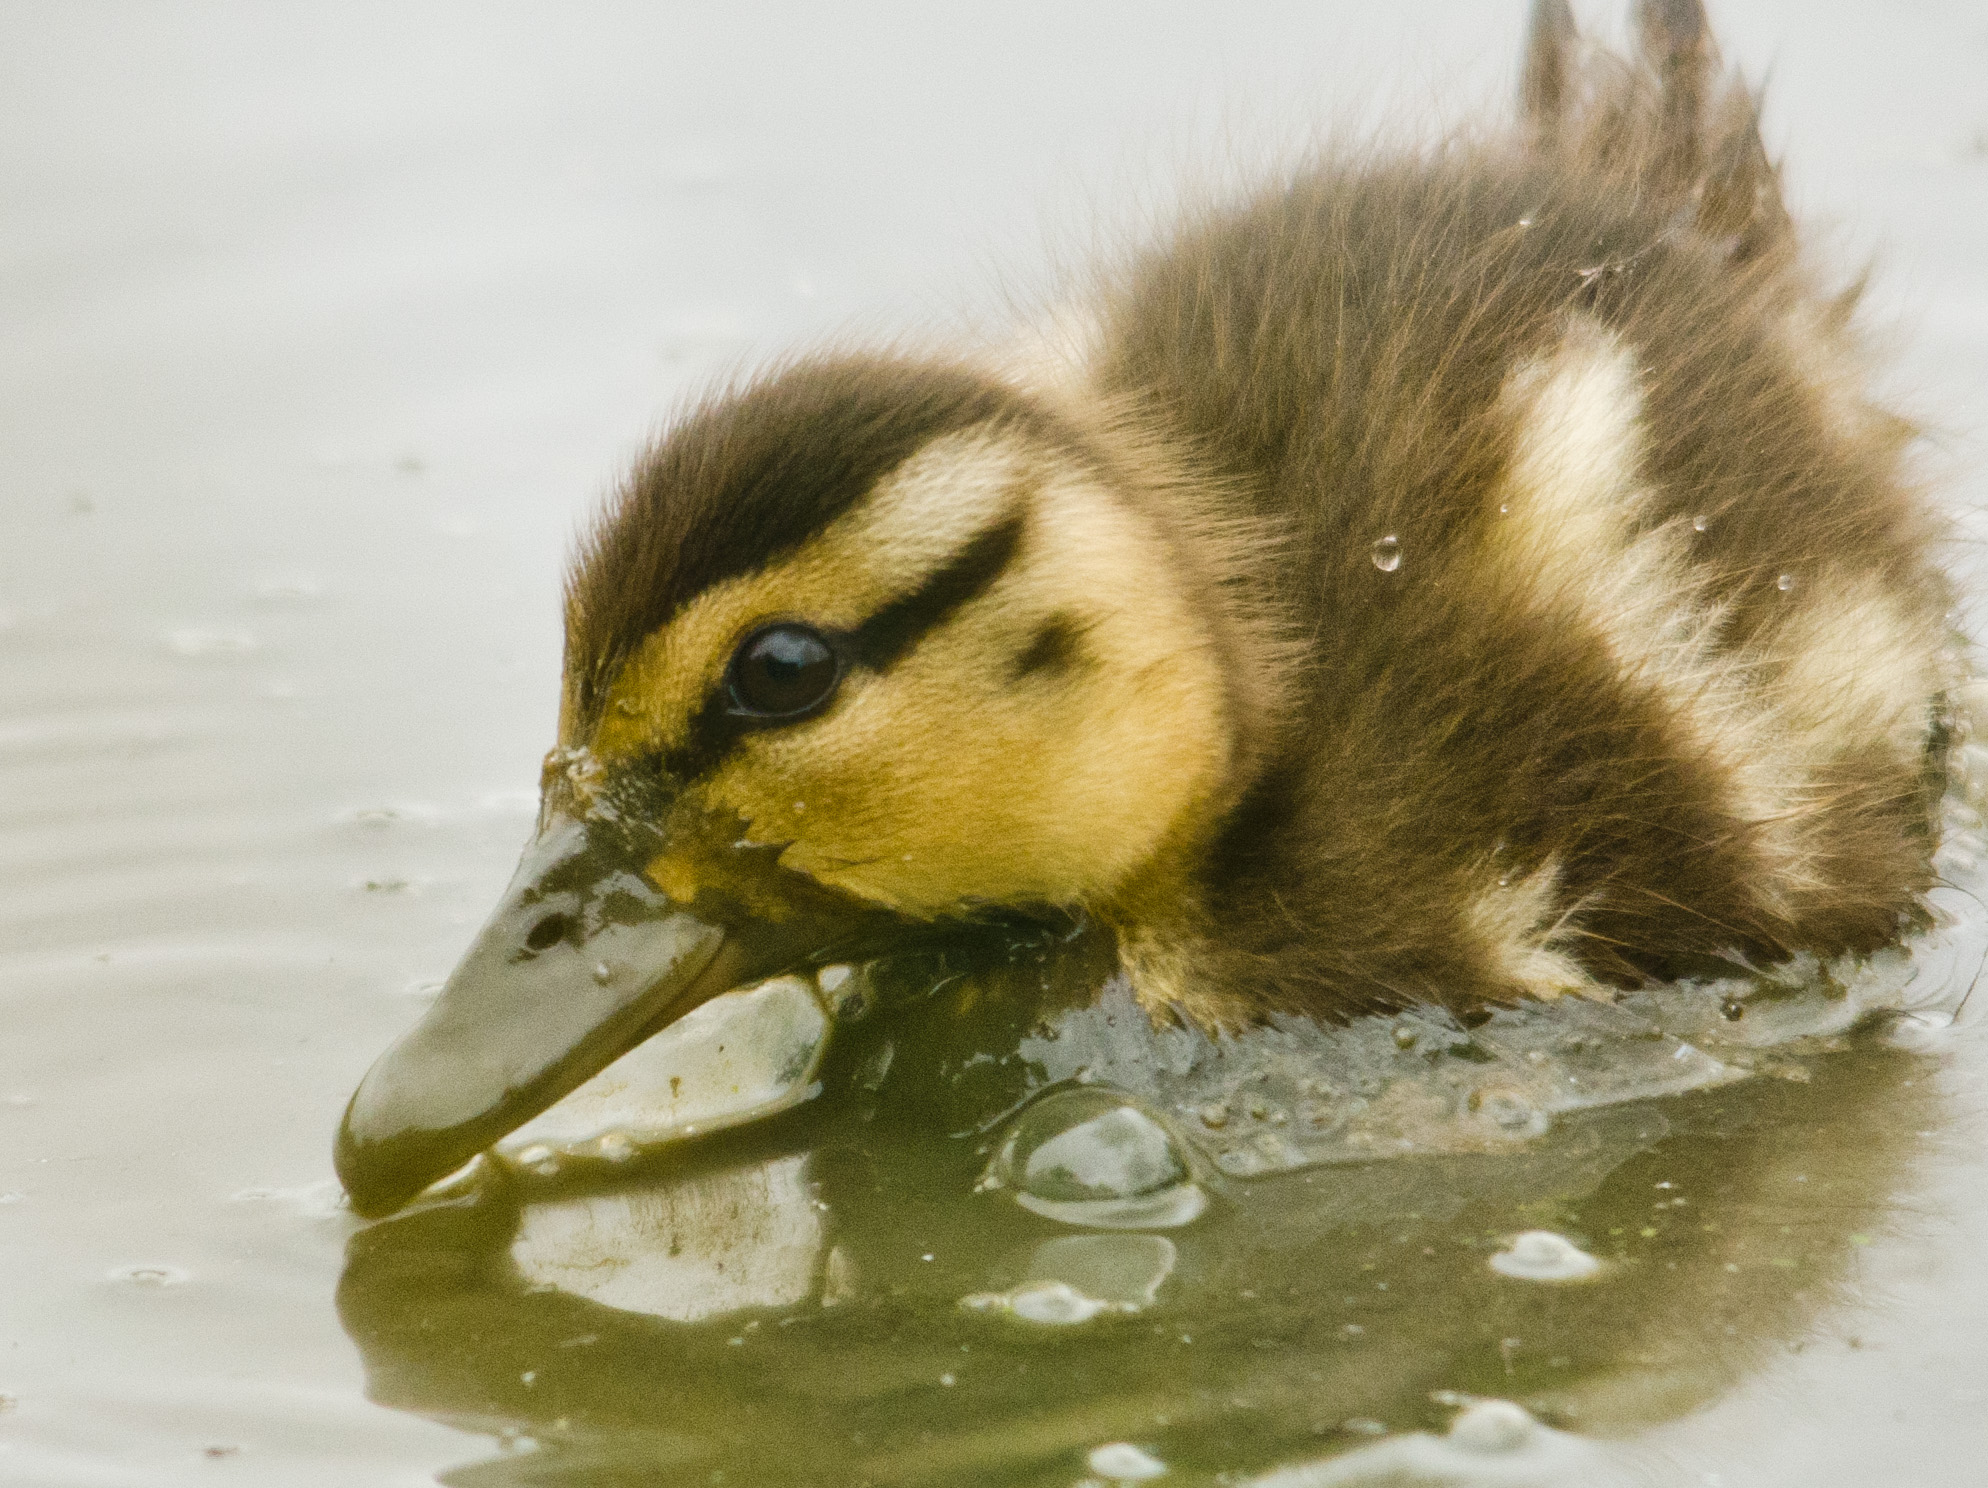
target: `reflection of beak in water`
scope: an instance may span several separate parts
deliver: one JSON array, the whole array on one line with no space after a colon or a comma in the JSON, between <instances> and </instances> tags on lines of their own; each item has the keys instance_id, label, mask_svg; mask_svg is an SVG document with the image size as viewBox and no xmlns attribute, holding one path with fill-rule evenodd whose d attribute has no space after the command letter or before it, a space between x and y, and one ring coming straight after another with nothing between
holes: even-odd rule
<instances>
[{"instance_id":1,"label":"reflection of beak in water","mask_svg":"<svg viewBox=\"0 0 1988 1488\"><path fill-rule=\"evenodd\" d=\"M1203 1165L1214 1202L1189 1223L1157 1233L1073 1235L997 1189L971 1194L999 1133L946 1137L944 1085L876 1089L877 1050L903 1029L870 1019L822 1067L823 1096L801 1113L705 1138L611 1171L491 1177L355 1234L338 1300L378 1401L476 1429L532 1436L542 1450L457 1471L454 1484L708 1483L716 1469L733 1481L918 1482L1082 1474L1086 1452L1104 1442L1135 1440L1183 1474L1253 1471L1367 1445L1368 1423L1441 1432L1453 1411L1430 1393L1511 1398L1558 1428L1607 1436L1678 1415L1715 1397L1766 1355L1809 1331L1842 1294L1853 1254L1883 1218L1918 1131L1940 1124L1919 1060L1870 1043L1780 1064L1785 1075L1571 1116L1522 1150L1370 1162L1236 1182ZM1561 1287L1499 1275L1488 1262L1520 1231L1566 1234L1605 1263L1594 1280ZM1067 1279L1070 1295L1113 1291L1107 1305L1037 1319L987 1299L1047 1298ZM892 1068L930 1072L945 1063L919 1057Z\"/></svg>"},{"instance_id":2,"label":"reflection of beak in water","mask_svg":"<svg viewBox=\"0 0 1988 1488\"><path fill-rule=\"evenodd\" d=\"M791 1154L754 1165L696 1175L679 1181L524 1206L510 1249L511 1260L526 1284L558 1290L614 1309L691 1323L752 1309L790 1308L816 1294L826 1230L808 1175L808 1157Z\"/></svg>"}]
</instances>

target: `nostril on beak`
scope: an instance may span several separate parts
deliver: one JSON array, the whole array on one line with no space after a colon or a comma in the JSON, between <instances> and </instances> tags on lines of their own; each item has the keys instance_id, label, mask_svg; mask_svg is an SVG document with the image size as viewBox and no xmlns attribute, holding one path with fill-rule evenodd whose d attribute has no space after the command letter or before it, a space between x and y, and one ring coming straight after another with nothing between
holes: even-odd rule
<instances>
[{"instance_id":1,"label":"nostril on beak","mask_svg":"<svg viewBox=\"0 0 1988 1488\"><path fill-rule=\"evenodd\" d=\"M571 925L570 917L563 913L555 911L541 918L527 934L526 943L529 949L535 952L544 950L565 938Z\"/></svg>"}]
</instances>

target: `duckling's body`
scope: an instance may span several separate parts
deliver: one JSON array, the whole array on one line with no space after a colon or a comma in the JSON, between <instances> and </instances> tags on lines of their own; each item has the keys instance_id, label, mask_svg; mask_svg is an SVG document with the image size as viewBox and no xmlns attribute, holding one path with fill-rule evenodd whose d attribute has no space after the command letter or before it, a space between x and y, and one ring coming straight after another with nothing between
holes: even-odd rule
<instances>
[{"instance_id":1,"label":"duckling's body","mask_svg":"<svg viewBox=\"0 0 1988 1488\"><path fill-rule=\"evenodd\" d=\"M341 1138L341 1165L361 1207L389 1207L702 998L804 959L866 953L1005 916L1076 912L1112 929L1130 986L1149 1012L1216 1026L1294 1010L1330 1019L1423 1001L1457 1007L1602 989L1738 963L1873 949L1899 936L1929 886L1943 755L1947 588L1931 555L1938 524L1899 470L1905 426L1863 402L1842 303L1817 299L1801 270L1743 87L1719 87L1697 0L1645 0L1642 65L1577 57L1564 2L1541 0L1528 55L1524 138L1320 164L1236 209L1204 214L1058 315L1058 333L1032 358L807 358L699 407L647 457L582 548L569 589L565 696L538 844L438 1010L361 1086ZM409 1098L409 1082L469 1073L460 1096ZM521 1031L557 1000L564 1021L537 1049Z\"/></svg>"},{"instance_id":2,"label":"duckling's body","mask_svg":"<svg viewBox=\"0 0 1988 1488\"><path fill-rule=\"evenodd\" d=\"M1702 969L1711 955L1774 963L1794 949L1868 951L1896 937L1930 879L1948 590L1930 554L1937 526L1899 471L1904 426L1862 402L1837 306L1817 303L1793 258L1771 194L1748 222L1705 221L1731 182L1659 190L1558 150L1487 147L1408 162L1334 164L1187 233L1139 267L1104 308L1089 386L1144 411L1221 476L1222 510L1274 534L1229 582L1266 582L1300 642L1279 664L1247 785L1210 843L1201 879L1210 934L1191 977L1233 999L1326 1010L1620 985ZM1746 139L1709 143L1762 172L1749 111L1735 117Z\"/></svg>"}]
</instances>

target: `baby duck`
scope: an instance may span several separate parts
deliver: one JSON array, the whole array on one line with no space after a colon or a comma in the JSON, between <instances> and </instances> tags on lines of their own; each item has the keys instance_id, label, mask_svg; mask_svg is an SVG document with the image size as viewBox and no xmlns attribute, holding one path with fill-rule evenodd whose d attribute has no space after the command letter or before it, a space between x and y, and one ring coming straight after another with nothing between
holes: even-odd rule
<instances>
[{"instance_id":1,"label":"baby duck","mask_svg":"<svg viewBox=\"0 0 1988 1488\"><path fill-rule=\"evenodd\" d=\"M387 1213L708 997L782 971L1026 916L1079 915L1111 932L1124 978L1148 1013L1217 1029L1291 1012L1332 1020L1424 1002L1469 1009L1885 946L1921 916L1946 768L1950 590L1933 556L1942 526L1901 466L1910 427L1866 401L1848 320L1856 295L1822 298L1802 266L1747 87L1720 69L1699 0L1638 0L1639 56L1627 61L1582 42L1565 0L1536 0L1523 68L1521 130L1412 157L1327 158L1233 207L1191 215L1143 257L1105 268L1030 358L808 355L700 405L643 458L582 543L569 577L559 746L547 757L537 833L509 890L431 1010L364 1078L338 1135L337 1167L359 1213Z\"/></svg>"}]
</instances>

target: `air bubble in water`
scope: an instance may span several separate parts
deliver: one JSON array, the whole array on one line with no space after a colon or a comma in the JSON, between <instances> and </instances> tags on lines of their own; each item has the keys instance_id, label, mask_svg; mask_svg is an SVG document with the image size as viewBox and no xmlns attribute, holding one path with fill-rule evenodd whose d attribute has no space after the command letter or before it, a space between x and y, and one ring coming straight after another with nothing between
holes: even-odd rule
<instances>
[{"instance_id":1,"label":"air bubble in water","mask_svg":"<svg viewBox=\"0 0 1988 1488\"><path fill-rule=\"evenodd\" d=\"M1694 532L1703 533L1707 531L1709 523L1707 517L1700 515L1694 517L1691 524Z\"/></svg>"},{"instance_id":2,"label":"air bubble in water","mask_svg":"<svg viewBox=\"0 0 1988 1488\"><path fill-rule=\"evenodd\" d=\"M1029 1260L1026 1279L1031 1282L1058 1282L1121 1309L1138 1310L1152 1304L1177 1263L1178 1251L1168 1238L1150 1235L1094 1234L1058 1237L1037 1245Z\"/></svg>"},{"instance_id":3,"label":"air bubble in water","mask_svg":"<svg viewBox=\"0 0 1988 1488\"><path fill-rule=\"evenodd\" d=\"M1548 1282L1567 1282L1585 1280L1600 1272L1602 1263L1562 1236L1550 1231L1536 1230L1522 1233L1514 1238L1509 1248L1492 1256L1488 1264L1497 1274L1518 1279Z\"/></svg>"},{"instance_id":4,"label":"air bubble in water","mask_svg":"<svg viewBox=\"0 0 1988 1488\"><path fill-rule=\"evenodd\" d=\"M1165 1126L1123 1096L1104 1087L1055 1091L1026 1109L1014 1122L982 1181L981 1187L1010 1189L1023 1207L1051 1219L1103 1228L1122 1229L1166 1228L1188 1223L1202 1213L1207 1202Z\"/></svg>"},{"instance_id":5,"label":"air bubble in water","mask_svg":"<svg viewBox=\"0 0 1988 1488\"><path fill-rule=\"evenodd\" d=\"M1086 1464L1090 1472L1107 1481L1118 1483L1144 1481L1164 1475L1168 1470L1165 1464L1134 1445L1122 1441L1096 1447L1087 1455Z\"/></svg>"},{"instance_id":6,"label":"air bubble in water","mask_svg":"<svg viewBox=\"0 0 1988 1488\"><path fill-rule=\"evenodd\" d=\"M1043 1281L1031 1287L1023 1287L1007 1296L1008 1311L1026 1323L1043 1323L1049 1327L1067 1327L1072 1323L1087 1323L1109 1308L1109 1304L1085 1295L1065 1281Z\"/></svg>"},{"instance_id":7,"label":"air bubble in water","mask_svg":"<svg viewBox=\"0 0 1988 1488\"><path fill-rule=\"evenodd\" d=\"M1470 1405L1453 1420L1448 1435L1451 1442L1466 1451L1477 1453L1499 1453L1513 1451L1525 1446L1533 1437L1536 1421L1524 1408L1510 1401L1484 1400Z\"/></svg>"},{"instance_id":8,"label":"air bubble in water","mask_svg":"<svg viewBox=\"0 0 1988 1488\"><path fill-rule=\"evenodd\" d=\"M1400 544L1397 537L1391 534L1378 539L1372 546L1371 558L1375 567L1385 573L1392 573L1399 568L1401 561Z\"/></svg>"},{"instance_id":9,"label":"air bubble in water","mask_svg":"<svg viewBox=\"0 0 1988 1488\"><path fill-rule=\"evenodd\" d=\"M112 1269L107 1275L108 1280L146 1287L163 1287L180 1285L188 1281L188 1273L181 1268L163 1265L138 1265Z\"/></svg>"},{"instance_id":10,"label":"air bubble in water","mask_svg":"<svg viewBox=\"0 0 1988 1488\"><path fill-rule=\"evenodd\" d=\"M1795 575L1788 573L1782 573L1776 580L1776 589L1784 594L1792 591L1796 585Z\"/></svg>"},{"instance_id":11,"label":"air bubble in water","mask_svg":"<svg viewBox=\"0 0 1988 1488\"><path fill-rule=\"evenodd\" d=\"M1009 1293L978 1293L962 1299L961 1306L973 1311L1004 1314L1018 1321L1043 1326L1068 1326L1086 1323L1112 1309L1111 1304L1088 1297L1063 1282L1043 1282L1020 1287Z\"/></svg>"},{"instance_id":12,"label":"air bubble in water","mask_svg":"<svg viewBox=\"0 0 1988 1488\"><path fill-rule=\"evenodd\" d=\"M1133 1315L1151 1305L1177 1262L1176 1248L1162 1236L1086 1235L1064 1237L1043 1243L1032 1253L1022 1282L1006 1292L975 1293L961 1299L960 1307L1038 1326L1069 1326L1086 1323L1104 1315Z\"/></svg>"}]
</instances>

